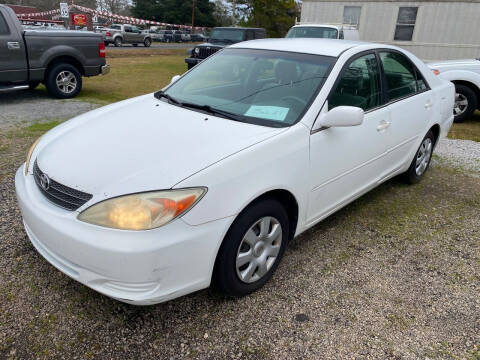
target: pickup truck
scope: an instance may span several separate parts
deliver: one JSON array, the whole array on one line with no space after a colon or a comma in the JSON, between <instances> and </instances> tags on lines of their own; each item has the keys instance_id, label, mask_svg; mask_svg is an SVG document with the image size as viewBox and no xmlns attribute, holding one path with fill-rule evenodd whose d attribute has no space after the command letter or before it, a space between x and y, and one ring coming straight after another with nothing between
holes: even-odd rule
<instances>
[{"instance_id":1,"label":"pickup truck","mask_svg":"<svg viewBox=\"0 0 480 360\"><path fill-rule=\"evenodd\" d=\"M43 82L51 96L64 99L75 97L82 89L82 76L93 76L109 73L109 68L105 60L105 48L101 35L89 32L79 31L35 30L24 30L20 22L11 8L0 4L0 92L5 91L34 88Z\"/></svg>"},{"instance_id":2,"label":"pickup truck","mask_svg":"<svg viewBox=\"0 0 480 360\"><path fill-rule=\"evenodd\" d=\"M456 92L454 110L454 122L462 122L471 117L474 111L480 107L480 59L467 59L463 60L452 60L428 63L427 64L435 74L446 80L451 81L455 86Z\"/></svg>"},{"instance_id":3,"label":"pickup truck","mask_svg":"<svg viewBox=\"0 0 480 360\"><path fill-rule=\"evenodd\" d=\"M131 44L135 47L142 43L146 47L150 47L152 43L152 38L150 34L146 33L142 33L142 31L135 26L127 24L112 24L109 28L104 30L103 32L105 36L104 41L106 46L113 43L115 47L119 47L123 44Z\"/></svg>"}]
</instances>

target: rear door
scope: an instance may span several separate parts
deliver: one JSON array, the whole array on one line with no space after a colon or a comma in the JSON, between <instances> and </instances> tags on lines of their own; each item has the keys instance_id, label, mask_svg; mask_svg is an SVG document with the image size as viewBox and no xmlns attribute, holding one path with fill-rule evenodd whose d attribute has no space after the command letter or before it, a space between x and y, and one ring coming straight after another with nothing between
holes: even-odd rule
<instances>
[{"instance_id":1,"label":"rear door","mask_svg":"<svg viewBox=\"0 0 480 360\"><path fill-rule=\"evenodd\" d=\"M391 114L390 126L387 130L389 134L388 165L391 172L398 170L412 157L412 151L417 147L419 142L424 135L432 117L432 110L434 98L433 93L417 68L404 54L394 50L381 50L379 51L385 82L385 91L388 104Z\"/></svg>"},{"instance_id":2,"label":"rear door","mask_svg":"<svg viewBox=\"0 0 480 360\"><path fill-rule=\"evenodd\" d=\"M22 36L18 32L16 28L11 29L8 25L4 15L0 11L0 82L5 83L15 83L26 82L28 79L28 72L25 47Z\"/></svg>"}]
</instances>

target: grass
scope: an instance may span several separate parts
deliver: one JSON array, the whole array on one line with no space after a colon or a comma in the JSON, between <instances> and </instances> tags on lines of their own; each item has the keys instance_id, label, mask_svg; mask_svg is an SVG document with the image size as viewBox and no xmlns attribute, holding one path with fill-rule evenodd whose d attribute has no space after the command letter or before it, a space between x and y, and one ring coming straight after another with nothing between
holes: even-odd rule
<instances>
[{"instance_id":1,"label":"grass","mask_svg":"<svg viewBox=\"0 0 480 360\"><path fill-rule=\"evenodd\" d=\"M476 111L471 118L462 123L454 123L448 135L449 138L454 139L471 140L475 141L480 142L480 111Z\"/></svg>"}]
</instances>

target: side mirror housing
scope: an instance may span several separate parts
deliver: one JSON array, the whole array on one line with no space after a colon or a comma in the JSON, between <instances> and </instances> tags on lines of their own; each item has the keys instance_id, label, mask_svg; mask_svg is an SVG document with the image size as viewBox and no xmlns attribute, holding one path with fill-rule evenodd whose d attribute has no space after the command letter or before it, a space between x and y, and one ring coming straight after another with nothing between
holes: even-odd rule
<instances>
[{"instance_id":1,"label":"side mirror housing","mask_svg":"<svg viewBox=\"0 0 480 360\"><path fill-rule=\"evenodd\" d=\"M181 76L182 75L176 75L172 77L171 80L170 84L171 84L177 81Z\"/></svg>"},{"instance_id":2,"label":"side mirror housing","mask_svg":"<svg viewBox=\"0 0 480 360\"><path fill-rule=\"evenodd\" d=\"M364 114L364 110L358 107L346 106L338 106L327 112L321 115L319 119L319 125L322 127L344 127L357 126L363 124Z\"/></svg>"}]
</instances>

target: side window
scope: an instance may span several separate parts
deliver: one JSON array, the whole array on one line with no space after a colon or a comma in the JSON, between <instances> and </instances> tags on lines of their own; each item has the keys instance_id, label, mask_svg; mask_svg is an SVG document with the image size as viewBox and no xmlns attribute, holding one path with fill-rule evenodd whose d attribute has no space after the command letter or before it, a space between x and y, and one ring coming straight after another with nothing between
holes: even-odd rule
<instances>
[{"instance_id":1,"label":"side window","mask_svg":"<svg viewBox=\"0 0 480 360\"><path fill-rule=\"evenodd\" d=\"M341 76L334 90L331 94L328 101L329 109L339 106L352 106L359 107L366 111L380 105L381 101L380 74L376 56L373 54L368 54L354 60L342 71Z\"/></svg>"},{"instance_id":2,"label":"side window","mask_svg":"<svg viewBox=\"0 0 480 360\"><path fill-rule=\"evenodd\" d=\"M420 75L419 71L414 66L404 55L394 52L380 52L380 57L383 67L387 87L386 92L388 100L392 100L412 95L416 93L427 89L426 83Z\"/></svg>"},{"instance_id":3,"label":"side window","mask_svg":"<svg viewBox=\"0 0 480 360\"><path fill-rule=\"evenodd\" d=\"M128 33L132 32L132 29L129 27L125 26L124 29L125 32L130 32Z\"/></svg>"},{"instance_id":4,"label":"side window","mask_svg":"<svg viewBox=\"0 0 480 360\"><path fill-rule=\"evenodd\" d=\"M10 34L9 33L9 29L5 19L1 13L0 16L0 35Z\"/></svg>"}]
</instances>

